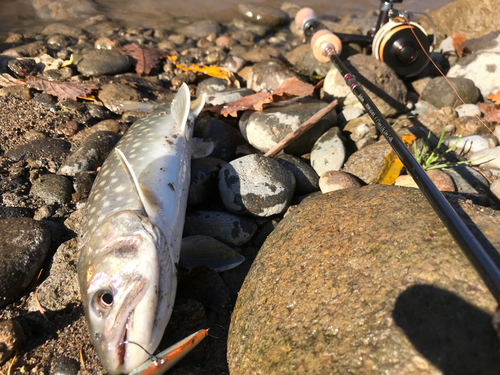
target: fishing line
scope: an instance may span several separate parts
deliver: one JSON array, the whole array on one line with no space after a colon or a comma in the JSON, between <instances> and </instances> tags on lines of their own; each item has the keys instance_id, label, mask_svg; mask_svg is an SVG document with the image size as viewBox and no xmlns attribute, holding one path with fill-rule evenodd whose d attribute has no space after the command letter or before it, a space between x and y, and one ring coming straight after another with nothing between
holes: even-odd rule
<instances>
[{"instance_id":1,"label":"fishing line","mask_svg":"<svg viewBox=\"0 0 500 375\"><path fill-rule=\"evenodd\" d=\"M132 344L136 345L142 349L143 351L147 353L150 358L150 361L156 365L158 367L162 366L166 361L162 358L155 356L157 355L152 354L148 351L141 345L138 343L131 341L127 340L119 343L119 346L126 344Z\"/></svg>"}]
</instances>

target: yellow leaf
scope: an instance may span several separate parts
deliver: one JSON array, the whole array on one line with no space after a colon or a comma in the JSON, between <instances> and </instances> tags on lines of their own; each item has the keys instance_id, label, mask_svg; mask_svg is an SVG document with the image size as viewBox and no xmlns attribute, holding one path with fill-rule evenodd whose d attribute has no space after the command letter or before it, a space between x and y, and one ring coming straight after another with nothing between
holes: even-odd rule
<instances>
[{"instance_id":1,"label":"yellow leaf","mask_svg":"<svg viewBox=\"0 0 500 375\"><path fill-rule=\"evenodd\" d=\"M499 91L495 94L491 94L487 96L486 97L486 98L492 100L496 105L500 104L500 91Z\"/></svg>"},{"instance_id":2,"label":"yellow leaf","mask_svg":"<svg viewBox=\"0 0 500 375\"><path fill-rule=\"evenodd\" d=\"M403 164L391 149L391 152L386 155L384 165L375 184L393 185L396 180L399 176L404 166ZM414 135L406 135L401 138L406 147L408 147L418 138Z\"/></svg>"},{"instance_id":3,"label":"yellow leaf","mask_svg":"<svg viewBox=\"0 0 500 375\"><path fill-rule=\"evenodd\" d=\"M197 73L203 73L213 77L217 77L226 80L231 85L231 76L234 80L234 76L228 74L228 72L220 68L194 64L187 66L177 63L178 59L174 56L167 56L167 59L175 63L176 68L180 69L184 71L191 71Z\"/></svg>"},{"instance_id":4,"label":"yellow leaf","mask_svg":"<svg viewBox=\"0 0 500 375\"><path fill-rule=\"evenodd\" d=\"M73 63L74 59L74 55L72 54L71 53L70 59L66 61L65 60L61 66L61 68L64 67L69 66Z\"/></svg>"}]
</instances>

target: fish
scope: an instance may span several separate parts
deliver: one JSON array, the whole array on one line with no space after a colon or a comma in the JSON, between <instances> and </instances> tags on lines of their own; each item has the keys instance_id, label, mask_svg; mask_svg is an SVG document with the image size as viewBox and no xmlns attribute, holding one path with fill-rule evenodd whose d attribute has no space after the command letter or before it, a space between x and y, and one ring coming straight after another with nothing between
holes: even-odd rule
<instances>
[{"instance_id":1,"label":"fish","mask_svg":"<svg viewBox=\"0 0 500 375\"><path fill-rule=\"evenodd\" d=\"M210 146L196 141L193 137L194 120L204 106L204 95L191 104L189 90L184 83L170 105L160 107L131 126L105 161L96 178L84 210L79 242L78 277L82 301L93 345L106 371L110 374L129 373L147 361L159 344L172 313L177 287L176 266L179 262L181 242L190 180L190 164L193 153L203 155L211 152Z\"/></svg>"}]
</instances>

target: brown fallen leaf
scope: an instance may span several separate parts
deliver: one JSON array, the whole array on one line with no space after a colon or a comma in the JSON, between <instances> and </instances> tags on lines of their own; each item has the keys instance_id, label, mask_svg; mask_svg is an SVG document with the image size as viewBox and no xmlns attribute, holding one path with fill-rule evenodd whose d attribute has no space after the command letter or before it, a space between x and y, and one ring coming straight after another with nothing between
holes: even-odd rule
<instances>
[{"instance_id":1,"label":"brown fallen leaf","mask_svg":"<svg viewBox=\"0 0 500 375\"><path fill-rule=\"evenodd\" d=\"M489 104L483 103L479 102L481 103L477 103L479 109L484 115L484 119L492 123L500 123L500 104L494 105L496 104Z\"/></svg>"},{"instance_id":2,"label":"brown fallen leaf","mask_svg":"<svg viewBox=\"0 0 500 375\"><path fill-rule=\"evenodd\" d=\"M61 101L68 98L76 101L79 96L84 98L93 91L100 89L97 85L89 83L71 82L64 82L50 81L30 75L26 75L26 86L32 88L42 91L48 94L56 96Z\"/></svg>"},{"instance_id":3,"label":"brown fallen leaf","mask_svg":"<svg viewBox=\"0 0 500 375\"><path fill-rule=\"evenodd\" d=\"M459 57L462 58L463 56L461 49L461 45L466 39L466 37L462 34L458 33L454 33L452 37L452 45L456 52Z\"/></svg>"},{"instance_id":4,"label":"brown fallen leaf","mask_svg":"<svg viewBox=\"0 0 500 375\"><path fill-rule=\"evenodd\" d=\"M6 87L11 86L25 86L26 84L27 83L14 77L6 73L1 73L0 76L0 86Z\"/></svg>"},{"instance_id":5,"label":"brown fallen leaf","mask_svg":"<svg viewBox=\"0 0 500 375\"><path fill-rule=\"evenodd\" d=\"M264 104L286 100L295 97L301 97L310 95L314 90L314 86L299 80L296 77L292 77L283 82L273 93L262 92L246 96L236 101L208 108L206 110L224 115L226 117L228 116L237 117L237 112L252 109L259 111L263 109Z\"/></svg>"},{"instance_id":6,"label":"brown fallen leaf","mask_svg":"<svg viewBox=\"0 0 500 375\"><path fill-rule=\"evenodd\" d=\"M491 94L485 97L488 99L491 100L496 104L500 104L500 91L499 91L495 94Z\"/></svg>"},{"instance_id":7,"label":"brown fallen leaf","mask_svg":"<svg viewBox=\"0 0 500 375\"><path fill-rule=\"evenodd\" d=\"M132 58L132 63L135 67L137 74L142 75L149 75L152 69L165 55L158 50L143 48L139 47L136 43L132 43L119 47L115 48L115 50L123 54L128 56Z\"/></svg>"}]
</instances>

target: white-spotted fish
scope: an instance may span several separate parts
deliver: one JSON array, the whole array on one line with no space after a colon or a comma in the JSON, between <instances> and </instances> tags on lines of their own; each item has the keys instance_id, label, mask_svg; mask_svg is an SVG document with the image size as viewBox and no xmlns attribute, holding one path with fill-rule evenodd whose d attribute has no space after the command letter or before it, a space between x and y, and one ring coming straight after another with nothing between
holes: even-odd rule
<instances>
[{"instance_id":1,"label":"white-spotted fish","mask_svg":"<svg viewBox=\"0 0 500 375\"><path fill-rule=\"evenodd\" d=\"M128 373L148 360L148 355L139 345L151 353L157 348L171 315L177 287L176 263L178 263L190 177L190 164L193 146L193 121L203 107L204 97L193 103L190 110L190 97L188 88L184 83L169 108L160 108L132 125L102 166L96 179L85 208L80 239L80 253L78 267L80 290L92 340L104 367L111 374Z\"/></svg>"}]
</instances>

